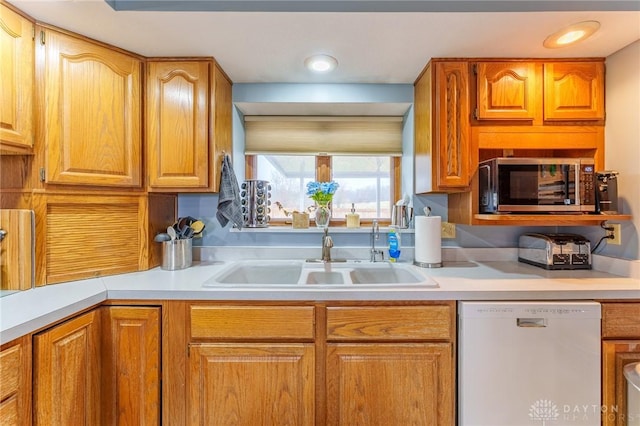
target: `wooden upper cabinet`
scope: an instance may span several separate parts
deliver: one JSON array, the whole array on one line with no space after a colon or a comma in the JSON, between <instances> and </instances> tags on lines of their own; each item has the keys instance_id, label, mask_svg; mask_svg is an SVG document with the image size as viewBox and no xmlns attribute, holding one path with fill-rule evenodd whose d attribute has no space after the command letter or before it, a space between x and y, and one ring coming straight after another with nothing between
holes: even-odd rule
<instances>
[{"instance_id":1,"label":"wooden upper cabinet","mask_svg":"<svg viewBox=\"0 0 640 426\"><path fill-rule=\"evenodd\" d=\"M5 152L13 152L20 153L29 152L33 146L33 125L34 61L34 23L10 9L7 5L0 3L0 73L1 77L0 82L0 151Z\"/></svg>"},{"instance_id":2,"label":"wooden upper cabinet","mask_svg":"<svg viewBox=\"0 0 640 426\"><path fill-rule=\"evenodd\" d=\"M218 190L220 168L223 152L231 153L231 83L213 60L208 59L190 60L162 60L148 61L146 87L146 127L148 186L151 191L209 192Z\"/></svg>"},{"instance_id":3,"label":"wooden upper cabinet","mask_svg":"<svg viewBox=\"0 0 640 426\"><path fill-rule=\"evenodd\" d=\"M152 188L169 188L182 187L205 188L209 185L209 90L210 84L209 80L211 61L154 62L147 63L146 98L146 127L147 161L149 180L148 184Z\"/></svg>"},{"instance_id":4,"label":"wooden upper cabinet","mask_svg":"<svg viewBox=\"0 0 640 426\"><path fill-rule=\"evenodd\" d=\"M42 83L44 93L40 97L43 101L42 137L46 148L45 166L47 183L120 187L139 187L141 183L141 77L142 62L139 58L94 42L49 29L42 28L37 55L44 64Z\"/></svg>"},{"instance_id":5,"label":"wooden upper cabinet","mask_svg":"<svg viewBox=\"0 0 640 426\"><path fill-rule=\"evenodd\" d=\"M455 62L451 63L436 63L436 70L435 87L436 97L435 107L436 132L439 159L438 163L438 186L442 188L453 188L468 187L470 179L470 131L469 108L469 80L468 66L466 62Z\"/></svg>"},{"instance_id":6,"label":"wooden upper cabinet","mask_svg":"<svg viewBox=\"0 0 640 426\"><path fill-rule=\"evenodd\" d=\"M212 70L213 90L213 106L211 109L211 120L214 122L210 129L212 133L213 143L213 154L209 157L213 163L211 166L211 171L213 175L211 186L213 192L219 192L220 176L224 153L232 155L232 82L217 64Z\"/></svg>"},{"instance_id":7,"label":"wooden upper cabinet","mask_svg":"<svg viewBox=\"0 0 640 426\"><path fill-rule=\"evenodd\" d=\"M553 62L544 64L544 120L605 120L604 87L604 63L600 61L595 62Z\"/></svg>"},{"instance_id":8,"label":"wooden upper cabinet","mask_svg":"<svg viewBox=\"0 0 640 426\"><path fill-rule=\"evenodd\" d=\"M415 141L414 150L415 172L415 193L434 192L443 192L467 188L470 183L470 165L473 157L470 148L469 85L469 74L467 62L431 62L415 84Z\"/></svg>"},{"instance_id":9,"label":"wooden upper cabinet","mask_svg":"<svg viewBox=\"0 0 640 426\"><path fill-rule=\"evenodd\" d=\"M536 104L536 64L531 62L480 62L475 65L477 84L477 109L476 113L478 119L496 119L500 120L519 119L533 120L535 114Z\"/></svg>"}]
</instances>

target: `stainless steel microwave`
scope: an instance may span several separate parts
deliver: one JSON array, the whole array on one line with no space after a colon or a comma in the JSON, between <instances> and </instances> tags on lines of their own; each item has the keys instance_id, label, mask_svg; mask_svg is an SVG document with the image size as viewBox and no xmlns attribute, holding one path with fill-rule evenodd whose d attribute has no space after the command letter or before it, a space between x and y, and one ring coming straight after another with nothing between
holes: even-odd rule
<instances>
[{"instance_id":1,"label":"stainless steel microwave","mask_svg":"<svg viewBox=\"0 0 640 426\"><path fill-rule=\"evenodd\" d=\"M594 172L594 160L589 158L494 158L480 163L478 171L479 187L479 213L538 213L583 212L587 213L595 211Z\"/></svg>"}]
</instances>

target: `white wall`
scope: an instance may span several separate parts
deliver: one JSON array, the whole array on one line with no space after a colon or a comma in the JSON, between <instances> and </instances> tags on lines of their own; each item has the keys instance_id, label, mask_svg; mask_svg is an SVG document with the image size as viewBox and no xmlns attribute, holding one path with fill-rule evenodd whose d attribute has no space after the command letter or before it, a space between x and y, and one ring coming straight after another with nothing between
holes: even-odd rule
<instances>
[{"instance_id":1,"label":"white wall","mask_svg":"<svg viewBox=\"0 0 640 426\"><path fill-rule=\"evenodd\" d=\"M622 246L608 245L605 254L634 259L640 259L638 247L640 246L640 170L640 39L606 58L606 109L605 146L605 169L619 171L619 195L622 213L633 215L633 220L622 224Z\"/></svg>"}]
</instances>

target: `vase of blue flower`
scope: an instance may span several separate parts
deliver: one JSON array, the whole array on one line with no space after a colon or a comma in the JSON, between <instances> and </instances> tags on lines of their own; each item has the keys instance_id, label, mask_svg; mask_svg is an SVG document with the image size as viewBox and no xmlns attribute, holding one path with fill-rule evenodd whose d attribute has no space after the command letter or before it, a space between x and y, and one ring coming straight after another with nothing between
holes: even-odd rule
<instances>
[{"instance_id":1,"label":"vase of blue flower","mask_svg":"<svg viewBox=\"0 0 640 426\"><path fill-rule=\"evenodd\" d=\"M328 228L331 217L331 211L330 204L335 193L339 187L338 183L334 181L328 182L320 182L312 181L307 184L307 195L316 202L315 211L315 223L318 228Z\"/></svg>"}]
</instances>

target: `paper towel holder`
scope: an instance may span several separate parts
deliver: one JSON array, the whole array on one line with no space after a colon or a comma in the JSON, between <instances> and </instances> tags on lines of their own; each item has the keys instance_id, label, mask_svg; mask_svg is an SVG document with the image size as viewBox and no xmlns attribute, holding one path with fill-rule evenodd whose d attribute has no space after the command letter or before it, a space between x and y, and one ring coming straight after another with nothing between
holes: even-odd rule
<instances>
[{"instance_id":1,"label":"paper towel holder","mask_svg":"<svg viewBox=\"0 0 640 426\"><path fill-rule=\"evenodd\" d=\"M416 266L424 268L439 268L443 266L442 262L431 263L415 261L415 259L413 263Z\"/></svg>"}]
</instances>

